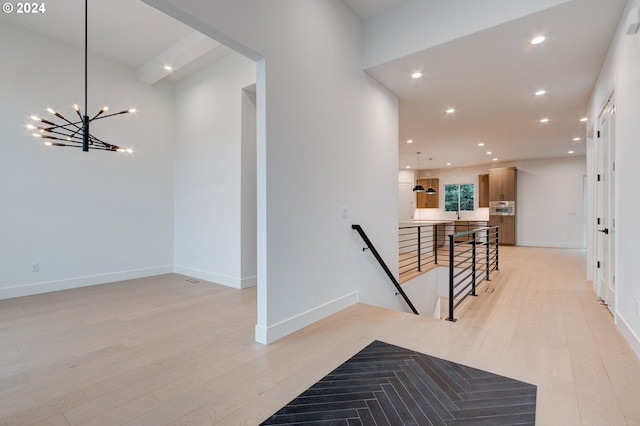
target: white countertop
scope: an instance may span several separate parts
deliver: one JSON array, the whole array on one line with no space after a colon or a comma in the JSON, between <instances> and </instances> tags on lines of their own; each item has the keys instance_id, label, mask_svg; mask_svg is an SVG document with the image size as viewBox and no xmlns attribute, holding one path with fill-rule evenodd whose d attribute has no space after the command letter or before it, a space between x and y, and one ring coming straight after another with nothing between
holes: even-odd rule
<instances>
[{"instance_id":1,"label":"white countertop","mask_svg":"<svg viewBox=\"0 0 640 426\"><path fill-rule=\"evenodd\" d=\"M405 227L416 226L434 225L443 224L452 224L457 220L421 220L417 221L407 221L399 222L399 226Z\"/></svg>"}]
</instances>

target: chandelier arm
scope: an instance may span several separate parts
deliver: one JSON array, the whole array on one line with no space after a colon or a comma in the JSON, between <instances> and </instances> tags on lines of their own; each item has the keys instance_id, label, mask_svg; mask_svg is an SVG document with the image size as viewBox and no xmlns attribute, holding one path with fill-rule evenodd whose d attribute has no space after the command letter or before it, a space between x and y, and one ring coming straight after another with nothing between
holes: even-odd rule
<instances>
[{"instance_id":1,"label":"chandelier arm","mask_svg":"<svg viewBox=\"0 0 640 426\"><path fill-rule=\"evenodd\" d=\"M126 110L106 115L98 117L99 114L97 115L92 119L90 121L102 119L107 118L114 116L123 114L130 113L130 111L129 110Z\"/></svg>"},{"instance_id":2,"label":"chandelier arm","mask_svg":"<svg viewBox=\"0 0 640 426\"><path fill-rule=\"evenodd\" d=\"M94 117L89 120L89 122L91 122L96 119L102 114L103 114L105 110L103 109L101 109Z\"/></svg>"},{"instance_id":3,"label":"chandelier arm","mask_svg":"<svg viewBox=\"0 0 640 426\"><path fill-rule=\"evenodd\" d=\"M66 124L60 124L48 122L47 124L51 124L53 126L48 128L42 127L36 127L40 130L43 130L48 131L58 129L63 129L69 131L74 130L67 127L71 126L74 126L76 130L77 131L82 129L82 127L78 125L80 123L76 122L76 123L71 122Z\"/></svg>"},{"instance_id":4,"label":"chandelier arm","mask_svg":"<svg viewBox=\"0 0 640 426\"><path fill-rule=\"evenodd\" d=\"M67 137L74 137L74 134L64 133L59 131L47 129L42 129L48 133L51 133L64 136Z\"/></svg>"}]
</instances>

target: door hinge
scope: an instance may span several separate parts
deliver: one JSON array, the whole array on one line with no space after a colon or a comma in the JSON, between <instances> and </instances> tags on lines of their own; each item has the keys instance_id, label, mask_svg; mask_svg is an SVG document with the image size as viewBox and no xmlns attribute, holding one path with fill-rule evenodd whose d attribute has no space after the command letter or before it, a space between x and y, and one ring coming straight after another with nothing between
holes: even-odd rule
<instances>
[{"instance_id":1,"label":"door hinge","mask_svg":"<svg viewBox=\"0 0 640 426\"><path fill-rule=\"evenodd\" d=\"M615 162L613 162L612 165L612 170L614 173L616 169L615 165Z\"/></svg>"},{"instance_id":2,"label":"door hinge","mask_svg":"<svg viewBox=\"0 0 640 426\"><path fill-rule=\"evenodd\" d=\"M600 182L601 180L601 175L599 174L597 174L597 181Z\"/></svg>"},{"instance_id":3,"label":"door hinge","mask_svg":"<svg viewBox=\"0 0 640 426\"><path fill-rule=\"evenodd\" d=\"M597 225L600 225L601 223L601 218L598 217L597 220Z\"/></svg>"},{"instance_id":4,"label":"door hinge","mask_svg":"<svg viewBox=\"0 0 640 426\"><path fill-rule=\"evenodd\" d=\"M597 261L597 268L600 269L601 267L601 262L599 261Z\"/></svg>"},{"instance_id":5,"label":"door hinge","mask_svg":"<svg viewBox=\"0 0 640 426\"><path fill-rule=\"evenodd\" d=\"M602 137L600 136L600 132L598 129L597 134L597 138L598 138Z\"/></svg>"}]
</instances>

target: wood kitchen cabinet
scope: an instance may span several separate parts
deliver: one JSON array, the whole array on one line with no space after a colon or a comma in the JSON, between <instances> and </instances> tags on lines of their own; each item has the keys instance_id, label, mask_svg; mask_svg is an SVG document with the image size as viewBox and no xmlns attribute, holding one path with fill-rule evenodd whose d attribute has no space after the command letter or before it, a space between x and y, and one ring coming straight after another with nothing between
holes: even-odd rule
<instances>
[{"instance_id":1,"label":"wood kitchen cabinet","mask_svg":"<svg viewBox=\"0 0 640 426\"><path fill-rule=\"evenodd\" d=\"M515 216L490 216L489 222L489 226L499 226L498 241L500 245L515 245L516 241L516 229Z\"/></svg>"},{"instance_id":2,"label":"wood kitchen cabinet","mask_svg":"<svg viewBox=\"0 0 640 426\"><path fill-rule=\"evenodd\" d=\"M514 167L509 167L507 168L493 168L489 170L489 201L516 201L516 183L517 169Z\"/></svg>"},{"instance_id":3,"label":"wood kitchen cabinet","mask_svg":"<svg viewBox=\"0 0 640 426\"><path fill-rule=\"evenodd\" d=\"M478 183L479 181L478 189L478 193L479 207L481 208L485 207L489 207L489 174L483 174L478 176Z\"/></svg>"},{"instance_id":4,"label":"wood kitchen cabinet","mask_svg":"<svg viewBox=\"0 0 640 426\"><path fill-rule=\"evenodd\" d=\"M424 192L416 192L416 208L439 208L439 178L422 178L417 180L417 183L422 185L426 190L431 185L436 190L436 194L428 194Z\"/></svg>"}]
</instances>

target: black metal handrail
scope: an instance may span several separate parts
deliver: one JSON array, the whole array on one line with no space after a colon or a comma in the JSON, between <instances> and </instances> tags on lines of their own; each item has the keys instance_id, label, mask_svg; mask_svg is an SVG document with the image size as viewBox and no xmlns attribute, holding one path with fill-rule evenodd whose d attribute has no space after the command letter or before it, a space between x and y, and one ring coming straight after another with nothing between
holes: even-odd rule
<instances>
[{"instance_id":1,"label":"black metal handrail","mask_svg":"<svg viewBox=\"0 0 640 426\"><path fill-rule=\"evenodd\" d=\"M369 249L385 272L394 285L399 294L401 295L407 304L414 314L418 315L419 314L415 307L401 287L398 281L391 272L386 264L360 225L352 224L352 229L356 230L361 237L365 243L367 247L362 249L364 250Z\"/></svg>"},{"instance_id":2,"label":"black metal handrail","mask_svg":"<svg viewBox=\"0 0 640 426\"><path fill-rule=\"evenodd\" d=\"M454 311L469 295L476 296L477 281L490 280L490 271L499 269L499 252L498 235L499 229L497 225L449 235L449 315L447 320L455 322ZM456 242L456 239L463 240Z\"/></svg>"}]
</instances>

